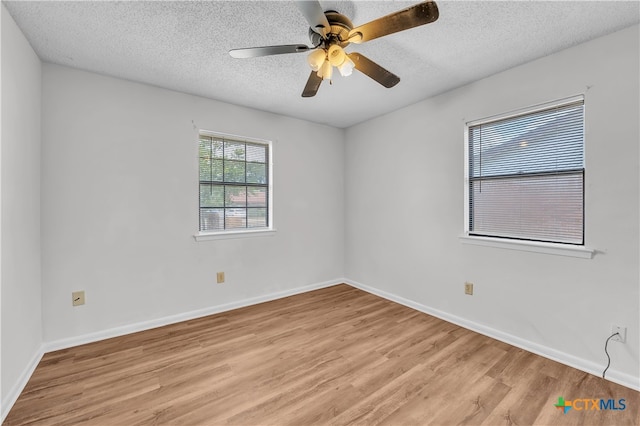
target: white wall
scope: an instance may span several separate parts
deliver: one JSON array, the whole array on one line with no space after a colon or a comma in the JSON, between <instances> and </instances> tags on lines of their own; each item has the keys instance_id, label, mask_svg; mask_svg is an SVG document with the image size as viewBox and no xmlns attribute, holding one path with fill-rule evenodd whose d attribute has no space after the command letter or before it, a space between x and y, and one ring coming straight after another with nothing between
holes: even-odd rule
<instances>
[{"instance_id":1,"label":"white wall","mask_svg":"<svg viewBox=\"0 0 640 426\"><path fill-rule=\"evenodd\" d=\"M405 299L591 363L605 364L602 347L612 322L629 326L627 345L611 344L612 373L639 378L639 231L638 26L521 66L344 131L293 119L49 64L42 66L2 6L2 112L1 179L2 400L20 385L42 342L52 342L329 281L343 276ZM457 240L463 229L463 122L584 92L587 106L586 240L599 253L590 260L463 245ZM196 243L192 236L197 230L197 128L274 140L275 236ZM86 290L87 305L71 308L70 292ZM463 296L463 281L476 283L475 296ZM216 271L226 271L227 284L214 285Z\"/></svg>"},{"instance_id":2,"label":"white wall","mask_svg":"<svg viewBox=\"0 0 640 426\"><path fill-rule=\"evenodd\" d=\"M1 112L2 116L0 177L1 211L1 302L1 392L4 412L5 404L19 389L15 387L22 377L30 373L29 368L38 352L42 342L41 300L40 221L40 116L41 92L41 63L7 11L2 4L1 9L1 81L2 89Z\"/></svg>"},{"instance_id":3,"label":"white wall","mask_svg":"<svg viewBox=\"0 0 640 426\"><path fill-rule=\"evenodd\" d=\"M44 341L49 342L147 321L336 279L344 275L344 207L344 131L337 129L157 88L45 63L43 67L42 233ZM193 238L198 226L198 189L197 130L193 127L274 141L274 204L276 236L197 242ZM86 306L71 307L71 291L86 290ZM215 272L226 272L226 284L215 284Z\"/></svg>"},{"instance_id":4,"label":"white wall","mask_svg":"<svg viewBox=\"0 0 640 426\"><path fill-rule=\"evenodd\" d=\"M639 290L639 82L639 34L636 26L504 72L346 130L346 276L356 282L402 298L505 336L515 336L522 342L583 366L606 366L603 347L612 323L628 326L628 344L610 343L612 359L611 375L639 386L640 345ZM592 260L461 244L458 237L463 234L464 196L464 122L582 93L586 96L586 245L599 250ZM463 295L464 281L476 283L473 297Z\"/></svg>"}]
</instances>

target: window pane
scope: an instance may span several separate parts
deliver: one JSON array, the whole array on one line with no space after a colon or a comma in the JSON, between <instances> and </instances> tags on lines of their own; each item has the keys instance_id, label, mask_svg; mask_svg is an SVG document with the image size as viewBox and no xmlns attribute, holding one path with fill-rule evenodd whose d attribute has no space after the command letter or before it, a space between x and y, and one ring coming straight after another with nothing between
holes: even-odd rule
<instances>
[{"instance_id":1,"label":"window pane","mask_svg":"<svg viewBox=\"0 0 640 426\"><path fill-rule=\"evenodd\" d=\"M245 228L249 227L269 227L269 184L268 180L269 168L269 143L249 142L204 134L199 137L200 231Z\"/></svg>"},{"instance_id":2,"label":"window pane","mask_svg":"<svg viewBox=\"0 0 640 426\"><path fill-rule=\"evenodd\" d=\"M200 184L200 207L224 207L224 186L220 185L210 184Z\"/></svg>"},{"instance_id":3,"label":"window pane","mask_svg":"<svg viewBox=\"0 0 640 426\"><path fill-rule=\"evenodd\" d=\"M246 202L247 194L246 187L242 186L226 186L226 195L227 207L242 207L246 206Z\"/></svg>"},{"instance_id":4,"label":"window pane","mask_svg":"<svg viewBox=\"0 0 640 426\"><path fill-rule=\"evenodd\" d=\"M245 144L240 142L225 141L224 150L224 158L232 160L245 160Z\"/></svg>"},{"instance_id":5,"label":"window pane","mask_svg":"<svg viewBox=\"0 0 640 426\"><path fill-rule=\"evenodd\" d=\"M201 181L210 180L211 172L212 174L211 166L211 162L210 158L206 158L200 157L199 162L199 171L200 175L199 180Z\"/></svg>"},{"instance_id":6,"label":"window pane","mask_svg":"<svg viewBox=\"0 0 640 426\"><path fill-rule=\"evenodd\" d=\"M202 158L210 158L211 156L211 139L207 137L202 136L200 137L199 148L199 157Z\"/></svg>"},{"instance_id":7,"label":"window pane","mask_svg":"<svg viewBox=\"0 0 640 426\"><path fill-rule=\"evenodd\" d=\"M200 158L200 181L223 182L223 165L222 160L213 159L213 160Z\"/></svg>"},{"instance_id":8,"label":"window pane","mask_svg":"<svg viewBox=\"0 0 640 426\"><path fill-rule=\"evenodd\" d=\"M223 141L221 140L202 135L200 136L199 151L199 156L209 158L222 158L223 150Z\"/></svg>"},{"instance_id":9,"label":"window pane","mask_svg":"<svg viewBox=\"0 0 640 426\"><path fill-rule=\"evenodd\" d=\"M246 167L246 179L247 183L267 183L266 170L266 164L251 163L247 163Z\"/></svg>"},{"instance_id":10,"label":"window pane","mask_svg":"<svg viewBox=\"0 0 640 426\"><path fill-rule=\"evenodd\" d=\"M262 227L267 227L267 208L249 208L248 211L248 218L247 225L249 228Z\"/></svg>"},{"instance_id":11,"label":"window pane","mask_svg":"<svg viewBox=\"0 0 640 426\"><path fill-rule=\"evenodd\" d=\"M225 210L225 228L228 229L242 228L246 228L246 209L242 208L230 208Z\"/></svg>"},{"instance_id":12,"label":"window pane","mask_svg":"<svg viewBox=\"0 0 640 426\"><path fill-rule=\"evenodd\" d=\"M584 245L584 101L581 100L503 119L491 121L469 127L469 234Z\"/></svg>"},{"instance_id":13,"label":"window pane","mask_svg":"<svg viewBox=\"0 0 640 426\"><path fill-rule=\"evenodd\" d=\"M211 143L211 154L213 158L219 158L219 159L223 158L223 153L224 141L220 139L218 139L212 138Z\"/></svg>"},{"instance_id":14,"label":"window pane","mask_svg":"<svg viewBox=\"0 0 640 426\"><path fill-rule=\"evenodd\" d=\"M223 209L216 209L200 208L200 231L209 231L220 230L224 229L224 220L223 222L224 213Z\"/></svg>"},{"instance_id":15,"label":"window pane","mask_svg":"<svg viewBox=\"0 0 640 426\"><path fill-rule=\"evenodd\" d=\"M471 216L470 234L579 244L583 244L583 173L564 175L551 175L478 181L472 183Z\"/></svg>"},{"instance_id":16,"label":"window pane","mask_svg":"<svg viewBox=\"0 0 640 426\"><path fill-rule=\"evenodd\" d=\"M212 181L223 182L223 160L219 159L214 159L212 165L212 173L210 179Z\"/></svg>"},{"instance_id":17,"label":"window pane","mask_svg":"<svg viewBox=\"0 0 640 426\"><path fill-rule=\"evenodd\" d=\"M234 182L245 183L245 165L246 163L238 161L225 160L224 165L224 182Z\"/></svg>"},{"instance_id":18,"label":"window pane","mask_svg":"<svg viewBox=\"0 0 640 426\"><path fill-rule=\"evenodd\" d=\"M582 169L584 164L583 151L584 140L583 103L574 104L475 126L470 129L470 147L472 154L470 158L472 176L491 176Z\"/></svg>"},{"instance_id":19,"label":"window pane","mask_svg":"<svg viewBox=\"0 0 640 426\"><path fill-rule=\"evenodd\" d=\"M267 207L267 189L263 187L247 187L247 205L253 207Z\"/></svg>"},{"instance_id":20,"label":"window pane","mask_svg":"<svg viewBox=\"0 0 640 426\"><path fill-rule=\"evenodd\" d=\"M247 144L246 147L246 161L250 162L261 163L266 163L267 153L267 146L263 145Z\"/></svg>"}]
</instances>

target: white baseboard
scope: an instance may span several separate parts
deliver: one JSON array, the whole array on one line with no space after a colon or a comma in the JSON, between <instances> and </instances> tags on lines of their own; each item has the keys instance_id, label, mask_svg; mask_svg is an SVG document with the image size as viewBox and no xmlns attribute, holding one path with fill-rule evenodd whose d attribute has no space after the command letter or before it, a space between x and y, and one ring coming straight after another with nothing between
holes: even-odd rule
<instances>
[{"instance_id":1,"label":"white baseboard","mask_svg":"<svg viewBox=\"0 0 640 426\"><path fill-rule=\"evenodd\" d=\"M346 278L341 278L269 294L156 319L64 339L43 343L33 356L18 380L7 394L2 396L0 423L4 420L21 393L45 353L155 328L167 325L257 304L343 283L441 319L539 355L591 374L600 375L602 366L595 363L518 337L427 306ZM640 391L640 378L610 368L607 379L629 388Z\"/></svg>"},{"instance_id":2,"label":"white baseboard","mask_svg":"<svg viewBox=\"0 0 640 426\"><path fill-rule=\"evenodd\" d=\"M352 280L345 278L343 282L367 292L414 309L503 342L588 373L600 376L603 370L602 365L557 350L501 331L430 307L388 292L374 288ZM640 391L640 378L609 368L606 379L610 381L635 390Z\"/></svg>"},{"instance_id":3,"label":"white baseboard","mask_svg":"<svg viewBox=\"0 0 640 426\"><path fill-rule=\"evenodd\" d=\"M299 287L278 292L272 293L219 305L173 315L156 319L113 328L96 332L48 342L44 343L44 353L59 350L116 337L190 320L249 306L282 298L318 289L333 286L345 282L341 280L332 280L323 282Z\"/></svg>"},{"instance_id":4,"label":"white baseboard","mask_svg":"<svg viewBox=\"0 0 640 426\"><path fill-rule=\"evenodd\" d=\"M151 329L159 327L244 307L274 300L339 284L344 283L344 280L332 280L268 294L220 305L137 323L72 337L43 343L34 355L18 380L7 395L2 395L0 423L2 423L13 406L45 353L68 348L80 345Z\"/></svg>"},{"instance_id":5,"label":"white baseboard","mask_svg":"<svg viewBox=\"0 0 640 426\"><path fill-rule=\"evenodd\" d=\"M36 351L14 385L12 387L6 395L2 394L2 400L0 412L1 413L0 420L0 424L4 421L7 415L17 400L45 353L43 344Z\"/></svg>"}]
</instances>

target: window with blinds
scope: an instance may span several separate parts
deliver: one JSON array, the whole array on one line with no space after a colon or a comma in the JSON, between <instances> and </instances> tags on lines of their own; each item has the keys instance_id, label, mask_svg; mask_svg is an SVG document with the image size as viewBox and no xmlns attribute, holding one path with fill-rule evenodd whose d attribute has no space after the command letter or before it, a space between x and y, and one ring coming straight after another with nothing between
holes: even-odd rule
<instances>
[{"instance_id":1,"label":"window with blinds","mask_svg":"<svg viewBox=\"0 0 640 426\"><path fill-rule=\"evenodd\" d=\"M270 143L212 134L202 133L199 139L199 227L201 232L239 231L245 229L253 230L270 227L271 220L270 215Z\"/></svg>"},{"instance_id":2,"label":"window with blinds","mask_svg":"<svg viewBox=\"0 0 640 426\"><path fill-rule=\"evenodd\" d=\"M583 245L584 237L584 98L574 99L504 118L468 124L468 227L469 235Z\"/></svg>"}]
</instances>

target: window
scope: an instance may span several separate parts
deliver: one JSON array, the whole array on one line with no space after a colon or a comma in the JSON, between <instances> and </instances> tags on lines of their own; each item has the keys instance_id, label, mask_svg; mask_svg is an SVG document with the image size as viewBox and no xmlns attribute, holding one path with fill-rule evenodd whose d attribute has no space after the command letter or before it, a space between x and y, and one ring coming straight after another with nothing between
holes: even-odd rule
<instances>
[{"instance_id":1,"label":"window","mask_svg":"<svg viewBox=\"0 0 640 426\"><path fill-rule=\"evenodd\" d=\"M467 124L468 159L467 170L468 236L494 237L517 240L584 245L584 99L580 97L508 115Z\"/></svg>"},{"instance_id":2,"label":"window","mask_svg":"<svg viewBox=\"0 0 640 426\"><path fill-rule=\"evenodd\" d=\"M199 140L199 229L201 233L214 233L234 231L265 230L271 228L270 199L271 146L270 142L204 132L201 132Z\"/></svg>"}]
</instances>

